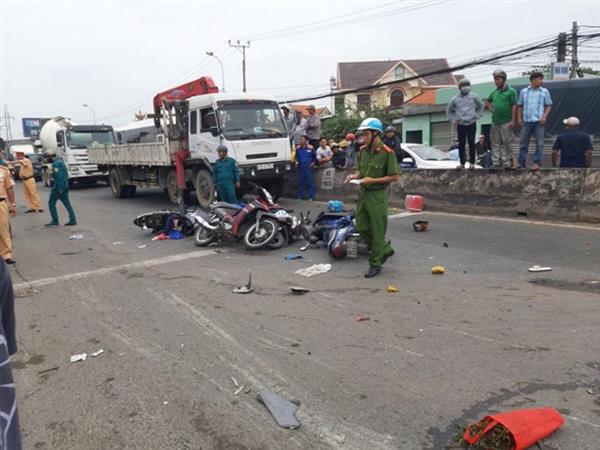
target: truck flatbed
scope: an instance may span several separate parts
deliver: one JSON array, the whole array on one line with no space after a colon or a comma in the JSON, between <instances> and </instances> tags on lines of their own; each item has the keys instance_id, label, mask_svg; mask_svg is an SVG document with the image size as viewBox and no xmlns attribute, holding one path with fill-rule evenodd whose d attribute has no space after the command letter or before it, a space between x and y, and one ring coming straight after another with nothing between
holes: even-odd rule
<instances>
[{"instance_id":1,"label":"truck flatbed","mask_svg":"<svg viewBox=\"0 0 600 450\"><path fill-rule=\"evenodd\" d=\"M94 146L88 150L89 155L89 159L93 164L109 166L169 166L173 165L173 160L168 146L164 143L142 143L138 144L127 144L104 146Z\"/></svg>"}]
</instances>

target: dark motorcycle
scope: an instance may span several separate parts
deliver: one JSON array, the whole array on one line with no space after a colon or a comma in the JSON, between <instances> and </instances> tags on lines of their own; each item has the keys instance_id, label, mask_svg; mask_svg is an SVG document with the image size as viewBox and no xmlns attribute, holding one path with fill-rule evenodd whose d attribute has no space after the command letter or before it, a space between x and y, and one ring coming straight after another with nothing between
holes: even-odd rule
<instances>
[{"instance_id":1,"label":"dark motorcycle","mask_svg":"<svg viewBox=\"0 0 600 450\"><path fill-rule=\"evenodd\" d=\"M247 249L258 249L266 247L275 239L279 230L279 224L273 217L271 210L276 206L270 193L265 189L251 182L251 186L257 190L258 196L245 204L232 204L225 202L213 202L209 207L209 213L199 209L188 214L194 218L196 225L194 239L196 246L206 246L218 239L225 238L241 239Z\"/></svg>"},{"instance_id":2,"label":"dark motorcycle","mask_svg":"<svg viewBox=\"0 0 600 450\"><path fill-rule=\"evenodd\" d=\"M318 245L320 243L327 248L329 253L333 258L338 259L346 257L355 257L359 254L367 254L367 248L356 229L353 210L350 212L334 213L330 212L321 212L312 223L308 220L308 224L302 224L303 234L310 243Z\"/></svg>"},{"instance_id":3,"label":"dark motorcycle","mask_svg":"<svg viewBox=\"0 0 600 450\"><path fill-rule=\"evenodd\" d=\"M176 211L162 210L142 214L134 219L133 223L143 229L149 229L154 233L158 233L162 232L167 233L174 230L180 231L185 235L190 235L194 233L196 225L194 217L190 214L183 215Z\"/></svg>"},{"instance_id":4,"label":"dark motorcycle","mask_svg":"<svg viewBox=\"0 0 600 450\"><path fill-rule=\"evenodd\" d=\"M303 225L305 220L301 213L300 221L296 216L292 216L289 211L281 208L273 211L273 218L279 223L279 230L275 239L267 246L271 249L279 249L296 241L303 237Z\"/></svg>"}]
</instances>

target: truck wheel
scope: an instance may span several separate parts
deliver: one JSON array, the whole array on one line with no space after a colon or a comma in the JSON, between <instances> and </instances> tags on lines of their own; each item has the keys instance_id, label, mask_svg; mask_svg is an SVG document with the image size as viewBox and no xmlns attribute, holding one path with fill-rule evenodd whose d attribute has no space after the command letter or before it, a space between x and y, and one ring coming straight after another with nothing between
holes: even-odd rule
<instances>
[{"instance_id":1,"label":"truck wheel","mask_svg":"<svg viewBox=\"0 0 600 450\"><path fill-rule=\"evenodd\" d=\"M122 185L121 175L117 169L111 169L109 176L109 184L114 197L120 199L126 197L125 192L126 194L127 186Z\"/></svg>"},{"instance_id":2,"label":"truck wheel","mask_svg":"<svg viewBox=\"0 0 600 450\"><path fill-rule=\"evenodd\" d=\"M170 201L174 204L178 204L178 200L179 196L178 194L177 179L177 175L175 170L170 170L167 175L166 184L166 191Z\"/></svg>"},{"instance_id":3,"label":"truck wheel","mask_svg":"<svg viewBox=\"0 0 600 450\"><path fill-rule=\"evenodd\" d=\"M206 209L213 202L215 198L215 186L213 181L212 176L208 170L202 169L196 174L195 181L194 185L198 202L201 207Z\"/></svg>"}]
</instances>

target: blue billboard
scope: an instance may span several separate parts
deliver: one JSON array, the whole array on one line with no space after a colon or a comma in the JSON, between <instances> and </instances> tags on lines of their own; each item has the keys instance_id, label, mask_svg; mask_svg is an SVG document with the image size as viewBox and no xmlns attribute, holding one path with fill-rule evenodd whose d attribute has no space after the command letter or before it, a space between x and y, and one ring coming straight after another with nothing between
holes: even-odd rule
<instances>
[{"instance_id":1,"label":"blue billboard","mask_svg":"<svg viewBox=\"0 0 600 450\"><path fill-rule=\"evenodd\" d=\"M22 118L22 122L23 136L31 138L38 138L41 129L44 124L51 119L47 118Z\"/></svg>"}]
</instances>

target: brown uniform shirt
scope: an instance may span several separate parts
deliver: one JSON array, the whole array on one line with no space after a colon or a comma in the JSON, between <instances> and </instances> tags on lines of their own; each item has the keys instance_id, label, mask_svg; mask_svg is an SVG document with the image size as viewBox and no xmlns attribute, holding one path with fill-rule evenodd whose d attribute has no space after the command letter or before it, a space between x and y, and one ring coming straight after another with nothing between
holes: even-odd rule
<instances>
[{"instance_id":1,"label":"brown uniform shirt","mask_svg":"<svg viewBox=\"0 0 600 450\"><path fill-rule=\"evenodd\" d=\"M15 185L15 183L10 173L9 169L4 166L0 166L0 199L7 199L7 190Z\"/></svg>"},{"instance_id":2,"label":"brown uniform shirt","mask_svg":"<svg viewBox=\"0 0 600 450\"><path fill-rule=\"evenodd\" d=\"M18 162L21 164L20 172L19 170L19 175L21 179L26 179L31 178L34 174L32 162L27 158L24 158Z\"/></svg>"}]
</instances>

